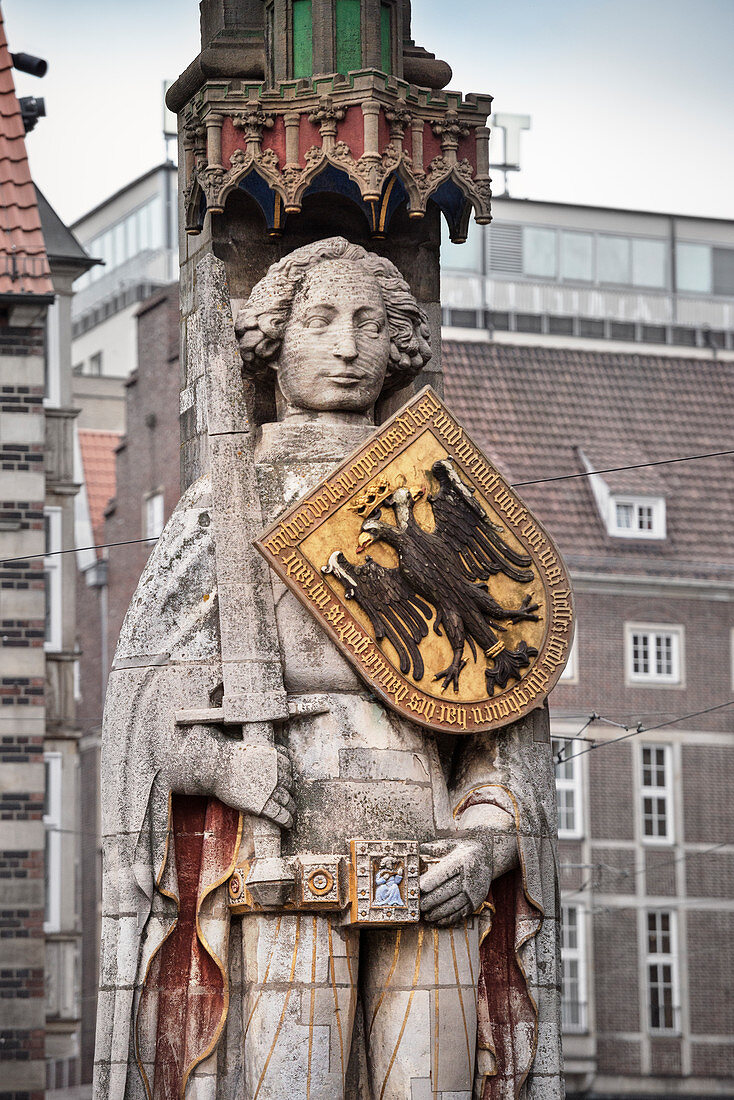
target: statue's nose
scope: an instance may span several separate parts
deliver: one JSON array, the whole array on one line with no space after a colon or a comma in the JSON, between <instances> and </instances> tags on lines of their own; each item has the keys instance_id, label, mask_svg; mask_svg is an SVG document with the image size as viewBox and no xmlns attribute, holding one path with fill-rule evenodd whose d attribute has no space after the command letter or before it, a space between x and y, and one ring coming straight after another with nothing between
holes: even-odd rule
<instances>
[{"instance_id":1,"label":"statue's nose","mask_svg":"<svg viewBox=\"0 0 734 1100\"><path fill-rule=\"evenodd\" d=\"M337 338L334 350L336 356L346 361L351 361L355 359L358 353L354 333L351 327L341 330Z\"/></svg>"}]
</instances>

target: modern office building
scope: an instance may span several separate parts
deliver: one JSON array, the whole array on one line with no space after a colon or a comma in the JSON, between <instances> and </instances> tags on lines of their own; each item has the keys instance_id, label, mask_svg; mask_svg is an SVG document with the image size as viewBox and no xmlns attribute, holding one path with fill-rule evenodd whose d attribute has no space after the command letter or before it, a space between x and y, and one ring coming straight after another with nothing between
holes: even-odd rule
<instances>
[{"instance_id":1,"label":"modern office building","mask_svg":"<svg viewBox=\"0 0 734 1100\"><path fill-rule=\"evenodd\" d=\"M167 161L133 181L74 223L72 230L89 254L100 261L76 284L73 308L72 343L75 400L81 409L78 427L100 430L124 430L124 382L137 367L137 348L134 316L139 305L159 287L178 279L177 234L177 168Z\"/></svg>"},{"instance_id":2,"label":"modern office building","mask_svg":"<svg viewBox=\"0 0 734 1100\"><path fill-rule=\"evenodd\" d=\"M598 348L647 344L684 353L685 349L734 350L734 223L730 221L502 198L493 201L493 224L484 227L471 223L467 242L457 246L447 241L442 252L444 325L462 331L461 337L482 339L574 347L577 340L599 341Z\"/></svg>"}]
</instances>

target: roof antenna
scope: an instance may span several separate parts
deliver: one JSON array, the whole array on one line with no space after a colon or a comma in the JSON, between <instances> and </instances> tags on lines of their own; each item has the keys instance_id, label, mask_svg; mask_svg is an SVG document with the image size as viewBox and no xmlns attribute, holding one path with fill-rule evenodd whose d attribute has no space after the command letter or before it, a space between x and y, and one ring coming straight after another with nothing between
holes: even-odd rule
<instances>
[{"instance_id":1,"label":"roof antenna","mask_svg":"<svg viewBox=\"0 0 734 1100\"><path fill-rule=\"evenodd\" d=\"M712 350L712 356L715 361L717 359L718 347L714 333L709 325L707 324L702 326L702 333L704 346Z\"/></svg>"},{"instance_id":2,"label":"roof antenna","mask_svg":"<svg viewBox=\"0 0 734 1100\"><path fill-rule=\"evenodd\" d=\"M515 114L497 113L490 119L493 135L502 130L503 137L502 148L502 160L498 163L490 163L490 168L503 173L503 194L498 197L509 198L508 175L512 172L518 172L521 166L520 161L520 135L522 131L531 130L531 116Z\"/></svg>"}]
</instances>

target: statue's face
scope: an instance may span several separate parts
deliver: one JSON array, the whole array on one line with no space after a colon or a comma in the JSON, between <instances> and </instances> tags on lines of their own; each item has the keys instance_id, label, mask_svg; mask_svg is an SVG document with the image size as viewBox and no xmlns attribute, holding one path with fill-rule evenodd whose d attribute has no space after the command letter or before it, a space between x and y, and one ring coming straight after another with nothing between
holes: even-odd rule
<instances>
[{"instance_id":1,"label":"statue's face","mask_svg":"<svg viewBox=\"0 0 734 1100\"><path fill-rule=\"evenodd\" d=\"M335 260L321 262L307 275L295 299L285 332L277 365L279 387L289 405L299 409L322 411L330 410L366 412L373 406L381 391L389 359L390 342L385 307L376 279L352 262Z\"/></svg>"}]
</instances>

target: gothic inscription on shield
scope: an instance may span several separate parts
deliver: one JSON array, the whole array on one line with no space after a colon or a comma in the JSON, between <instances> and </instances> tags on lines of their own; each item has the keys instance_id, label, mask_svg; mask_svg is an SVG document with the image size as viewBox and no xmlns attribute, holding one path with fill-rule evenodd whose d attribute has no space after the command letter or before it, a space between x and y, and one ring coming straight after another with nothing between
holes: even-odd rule
<instances>
[{"instance_id":1,"label":"gothic inscription on shield","mask_svg":"<svg viewBox=\"0 0 734 1100\"><path fill-rule=\"evenodd\" d=\"M565 666L573 636L572 596L564 562L549 536L432 390L427 387L375 432L368 442L277 520L255 543L270 565L313 614L372 689L389 706L417 723L458 734L498 728L540 706Z\"/></svg>"}]
</instances>

